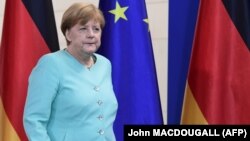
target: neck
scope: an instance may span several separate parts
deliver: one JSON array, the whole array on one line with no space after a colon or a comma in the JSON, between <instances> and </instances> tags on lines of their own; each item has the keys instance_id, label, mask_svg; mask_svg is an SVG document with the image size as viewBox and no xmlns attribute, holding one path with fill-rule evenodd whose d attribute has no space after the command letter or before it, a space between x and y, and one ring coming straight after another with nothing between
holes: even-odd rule
<instances>
[{"instance_id":1,"label":"neck","mask_svg":"<svg viewBox=\"0 0 250 141\"><path fill-rule=\"evenodd\" d=\"M93 58L94 57L90 56L89 60L85 62L84 61L84 65L87 66L85 67L89 69L93 66L94 62Z\"/></svg>"},{"instance_id":2,"label":"neck","mask_svg":"<svg viewBox=\"0 0 250 141\"><path fill-rule=\"evenodd\" d=\"M67 49L65 50L75 58L82 64L87 68L89 69L93 66L94 62L93 55L87 54L81 55L83 54L80 55L76 53L75 53L69 49Z\"/></svg>"}]
</instances>

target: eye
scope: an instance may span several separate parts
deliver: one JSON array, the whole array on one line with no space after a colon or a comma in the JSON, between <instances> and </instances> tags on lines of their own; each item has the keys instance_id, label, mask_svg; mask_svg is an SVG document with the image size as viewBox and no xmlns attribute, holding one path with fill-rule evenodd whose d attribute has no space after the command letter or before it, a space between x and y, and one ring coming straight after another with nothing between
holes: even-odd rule
<instances>
[{"instance_id":1,"label":"eye","mask_svg":"<svg viewBox=\"0 0 250 141\"><path fill-rule=\"evenodd\" d=\"M98 27L94 27L93 30L96 32L98 32L102 29Z\"/></svg>"},{"instance_id":2,"label":"eye","mask_svg":"<svg viewBox=\"0 0 250 141\"><path fill-rule=\"evenodd\" d=\"M87 28L85 27L81 27L80 30L87 30Z\"/></svg>"}]
</instances>

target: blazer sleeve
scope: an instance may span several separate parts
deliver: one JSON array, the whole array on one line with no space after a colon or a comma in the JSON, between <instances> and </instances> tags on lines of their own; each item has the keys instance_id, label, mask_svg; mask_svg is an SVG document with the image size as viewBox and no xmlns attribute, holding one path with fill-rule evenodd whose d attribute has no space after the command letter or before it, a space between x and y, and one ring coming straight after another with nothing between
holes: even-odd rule
<instances>
[{"instance_id":1,"label":"blazer sleeve","mask_svg":"<svg viewBox=\"0 0 250 141\"><path fill-rule=\"evenodd\" d=\"M32 71L29 78L28 92L25 105L24 110L23 122L25 131L29 140L30 141L51 141L46 128L50 118L51 110L52 103L57 93L57 91L59 84L59 80L58 73L55 68L55 64L53 64L53 59L47 56L45 56L41 58L36 66Z\"/></svg>"}]
</instances>

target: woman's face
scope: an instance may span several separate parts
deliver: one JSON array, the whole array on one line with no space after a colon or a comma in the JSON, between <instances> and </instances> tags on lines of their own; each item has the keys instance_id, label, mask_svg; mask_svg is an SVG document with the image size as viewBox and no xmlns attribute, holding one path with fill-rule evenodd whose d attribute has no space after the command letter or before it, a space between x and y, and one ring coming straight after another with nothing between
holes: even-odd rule
<instances>
[{"instance_id":1,"label":"woman's face","mask_svg":"<svg viewBox=\"0 0 250 141\"><path fill-rule=\"evenodd\" d=\"M75 51L80 52L86 54L90 54L90 55L97 51L101 44L101 38L102 30L99 23L94 20L90 20L84 25L79 24L79 23L73 26L73 27L66 31L66 37L68 41L70 41L69 47L70 45Z\"/></svg>"}]
</instances>

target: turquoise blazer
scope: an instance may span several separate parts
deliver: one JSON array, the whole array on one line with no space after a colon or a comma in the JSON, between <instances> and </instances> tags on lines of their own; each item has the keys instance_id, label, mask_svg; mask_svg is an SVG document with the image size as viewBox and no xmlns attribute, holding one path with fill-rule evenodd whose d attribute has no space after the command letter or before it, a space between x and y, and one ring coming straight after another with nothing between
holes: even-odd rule
<instances>
[{"instance_id":1,"label":"turquoise blazer","mask_svg":"<svg viewBox=\"0 0 250 141\"><path fill-rule=\"evenodd\" d=\"M89 70L65 50L61 50L54 53L47 54L43 56L33 70L29 78L28 92L24 110L23 123L29 141L116 141L113 129L113 123L116 116L118 105L113 89L111 77L111 64L109 60L98 54L93 54L96 58L96 62Z\"/></svg>"}]
</instances>

